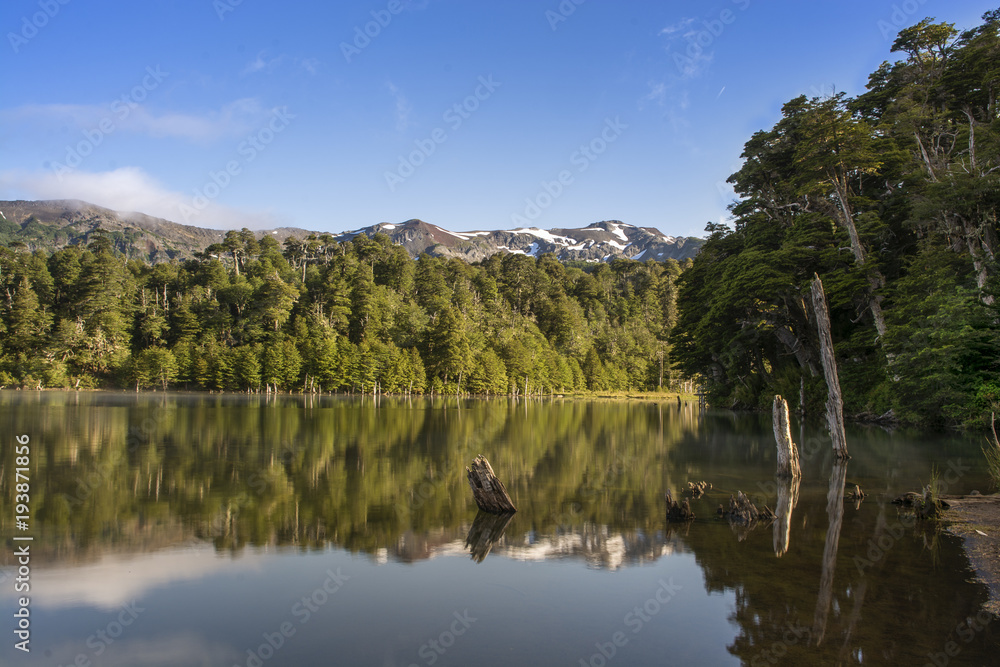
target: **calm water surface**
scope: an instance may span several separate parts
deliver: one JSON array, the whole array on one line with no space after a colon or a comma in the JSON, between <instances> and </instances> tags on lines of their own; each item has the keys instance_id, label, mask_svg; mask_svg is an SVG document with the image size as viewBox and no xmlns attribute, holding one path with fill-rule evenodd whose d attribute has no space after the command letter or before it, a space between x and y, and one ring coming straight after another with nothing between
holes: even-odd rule
<instances>
[{"instance_id":1,"label":"calm water surface","mask_svg":"<svg viewBox=\"0 0 1000 667\"><path fill-rule=\"evenodd\" d=\"M737 415L668 402L400 400L159 394L0 393L0 532L6 538L0 561L0 665L210 666L613 665L1000 665L1000 622L970 625L985 597L955 536L916 524L888 501L928 482L934 468L951 494L987 488L978 439L855 426L848 432L852 461L836 467L819 424L794 424L793 433L803 453L804 478L797 488L774 481L775 455L769 416ZM15 579L13 490L14 437L31 437L31 654L14 650ZM520 510L510 520L478 515L463 469L480 452L489 458ZM731 526L714 512L737 489L781 512L778 521L749 528ZM715 489L691 504L698 518L686 526L665 523L664 491L679 497L689 481L711 481ZM845 481L869 493L860 506L841 497Z\"/></svg>"}]
</instances>

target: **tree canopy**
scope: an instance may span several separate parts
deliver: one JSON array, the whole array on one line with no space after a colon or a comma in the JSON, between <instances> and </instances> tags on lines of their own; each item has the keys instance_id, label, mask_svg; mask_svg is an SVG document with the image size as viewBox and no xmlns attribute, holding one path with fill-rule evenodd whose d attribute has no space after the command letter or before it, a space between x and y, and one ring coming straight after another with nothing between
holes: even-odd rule
<instances>
[{"instance_id":1,"label":"tree canopy","mask_svg":"<svg viewBox=\"0 0 1000 667\"><path fill-rule=\"evenodd\" d=\"M680 318L673 332L674 356L683 372L702 375L717 404L763 408L775 394L797 397L804 387L806 410L816 410L825 391L817 365L819 343L806 297L814 271L827 287L841 380L850 413L880 415L890 410L907 421L943 424L973 421L1000 407L1000 341L997 324L997 214L1000 203L1000 117L996 101L1000 72L1000 12L989 12L981 25L960 34L953 25L928 19L902 31L891 48L901 59L884 63L870 77L867 91L857 97L795 98L783 106L781 119L770 130L757 132L745 145L742 168L728 179L741 199L732 205L733 227L710 224L708 241L680 281Z\"/></svg>"},{"instance_id":2,"label":"tree canopy","mask_svg":"<svg viewBox=\"0 0 1000 667\"><path fill-rule=\"evenodd\" d=\"M72 246L50 253L0 247L0 287L5 298L0 309L0 386L47 387L144 387L250 391L334 391L404 393L542 393L594 389L655 389L675 381L666 340L676 318L677 279L682 267L672 259L663 263L620 260L610 264L565 266L551 256L502 255L477 264L425 255L415 261L382 234L341 243L326 235L278 242L245 230L233 231L194 260L151 265L121 257L103 235L95 234L87 247Z\"/></svg>"}]
</instances>

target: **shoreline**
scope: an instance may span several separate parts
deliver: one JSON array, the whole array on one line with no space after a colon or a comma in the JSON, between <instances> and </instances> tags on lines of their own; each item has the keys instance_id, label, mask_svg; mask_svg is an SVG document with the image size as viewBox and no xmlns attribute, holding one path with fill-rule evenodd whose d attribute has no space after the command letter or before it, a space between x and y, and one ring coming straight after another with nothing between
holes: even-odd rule
<instances>
[{"instance_id":1,"label":"shoreline","mask_svg":"<svg viewBox=\"0 0 1000 667\"><path fill-rule=\"evenodd\" d=\"M571 392L536 394L509 394L401 393L380 393L373 395L379 398L456 398L481 399L555 399L630 400L664 401L677 402L678 398L683 402L698 402L698 395L681 392L624 391L611 391L589 392ZM152 389L136 390L123 388L90 388L54 387L36 388L0 387L0 392L43 393L59 392L64 393L73 393L129 395L157 395L172 394L218 396L262 396L371 398L373 394L369 392L352 392L246 391L190 389L186 388Z\"/></svg>"},{"instance_id":2,"label":"shoreline","mask_svg":"<svg viewBox=\"0 0 1000 667\"><path fill-rule=\"evenodd\" d=\"M1000 618L1000 493L991 495L976 495L940 496L950 507L942 514L942 520L948 531L963 538L963 547L976 574L976 579L988 587L989 597L983 607L984 611Z\"/></svg>"}]
</instances>

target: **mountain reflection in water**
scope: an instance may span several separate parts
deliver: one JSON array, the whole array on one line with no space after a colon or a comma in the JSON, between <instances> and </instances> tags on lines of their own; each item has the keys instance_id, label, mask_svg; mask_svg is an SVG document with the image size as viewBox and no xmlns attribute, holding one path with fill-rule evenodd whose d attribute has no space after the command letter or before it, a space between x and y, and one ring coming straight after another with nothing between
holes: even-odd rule
<instances>
[{"instance_id":1,"label":"mountain reflection in water","mask_svg":"<svg viewBox=\"0 0 1000 667\"><path fill-rule=\"evenodd\" d=\"M855 427L848 432L853 460L838 466L823 442L820 424L794 425L804 458L802 483L777 482L770 416L700 413L696 404L643 401L404 399L217 395L0 392L0 435L5 449L19 433L31 434L33 448L34 590L40 617L71 614L84 629L101 623L90 618L136 598L149 605L204 581L259 581L319 558L373 571L396 566L414 587L433 562L469 563L440 576L437 605L462 604L461 590L477 576L488 576L529 600L492 622L513 626L542 612L543 585L528 588L521 580L533 564L545 566L560 594L589 600L566 610L564 623L524 630L520 641L579 647L563 664L580 664L618 628L599 631L606 608L627 610L653 592L657 579L684 574L686 601L664 606L656 621L677 630L637 635L623 664L653 664L667 652L659 641L686 642L703 661L754 664L923 664L959 635L964 618L974 617L986 593L972 578L958 539L900 516L890 498L927 483L933 464L978 461L978 444L972 439ZM215 644L175 617L179 632L191 633L207 653L245 664L241 626L254 624L230 603L247 592L218 582L201 605L228 604L234 625L218 629ZM519 508L517 514L500 517L478 513L463 471L477 454L486 454ZM738 529L716 516L716 508L739 490L776 510L776 520ZM690 501L696 520L680 525L665 522L663 492L682 497L689 481L712 481L707 495ZM993 624L964 642L954 664L988 664L997 649ZM322 636L284 648L272 664L322 664ZM367 655L364 641L389 641L372 628L371 636L337 639L356 664L397 664L397 658ZM631 572L650 580L640 595L606 590L601 576ZM48 629L49 636L65 644L68 663L90 631ZM974 465L947 492L987 488L985 474ZM859 484L869 495L859 508L843 499L844 484ZM730 630L727 640L714 631L699 640L693 617ZM293 586L289 575L281 575L257 605ZM3 506L11 507L13 490L4 472ZM0 592L4 610L15 605L9 585ZM403 644L398 665L420 660ZM715 610L717 596L723 596L729 611L721 618ZM10 548L0 558L6 574L13 564ZM11 516L2 515L0 529L12 535ZM695 579L682 564L697 564Z\"/></svg>"}]
</instances>

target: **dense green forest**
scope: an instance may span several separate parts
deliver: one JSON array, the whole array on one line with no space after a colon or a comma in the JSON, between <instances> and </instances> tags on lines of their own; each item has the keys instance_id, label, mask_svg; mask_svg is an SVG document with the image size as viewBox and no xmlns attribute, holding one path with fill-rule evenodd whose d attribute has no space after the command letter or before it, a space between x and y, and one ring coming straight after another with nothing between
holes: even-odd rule
<instances>
[{"instance_id":1,"label":"dense green forest","mask_svg":"<svg viewBox=\"0 0 1000 667\"><path fill-rule=\"evenodd\" d=\"M781 119L770 130L757 132L745 145L742 168L728 179L741 199L732 206L735 226L709 225L707 243L680 282L679 321L673 335L674 357L686 373L703 375L716 404L749 407L767 406L776 392L797 402L804 384L805 408L818 413L825 395L814 317L807 303L810 283L818 273L826 288L847 412L880 416L891 409L899 419L941 425L986 420L1000 405L1000 343L997 306L998 209L1000 205L1000 10L988 12L979 26L961 33L953 25L928 19L900 32L891 49L901 57L872 73L865 93L853 98L840 94L825 98L797 97L783 106Z\"/></svg>"},{"instance_id":2,"label":"dense green forest","mask_svg":"<svg viewBox=\"0 0 1000 667\"><path fill-rule=\"evenodd\" d=\"M275 239L237 230L193 260L151 265L117 255L108 236L95 233L86 247L72 246L50 253L13 247L0 248L0 287L2 294L0 385L28 387L151 387L251 391L331 391L405 393L531 394L587 390L657 389L673 382L666 340L676 319L676 281L683 268L676 262L616 260L608 264L563 265L551 256L497 255L477 265L423 255L415 261L382 234L341 243L328 236L286 240L283 248Z\"/></svg>"}]
</instances>

